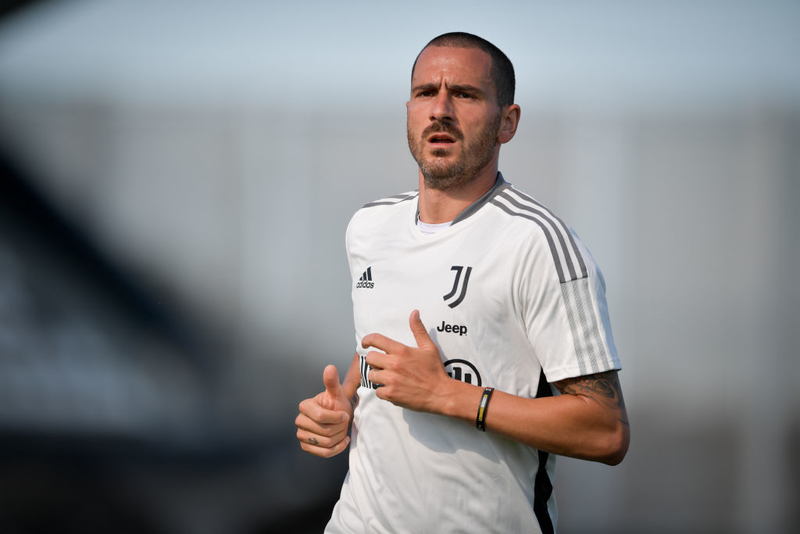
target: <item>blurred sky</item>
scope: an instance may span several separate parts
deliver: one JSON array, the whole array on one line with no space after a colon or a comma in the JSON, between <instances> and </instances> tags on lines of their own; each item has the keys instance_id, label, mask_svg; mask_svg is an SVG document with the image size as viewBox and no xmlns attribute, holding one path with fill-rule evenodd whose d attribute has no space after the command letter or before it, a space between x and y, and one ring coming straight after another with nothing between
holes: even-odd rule
<instances>
[{"instance_id":1,"label":"blurred sky","mask_svg":"<svg viewBox=\"0 0 800 534\"><path fill-rule=\"evenodd\" d=\"M800 44L800 2L775 0L586 1L556 2L473 1L405 2L276 2L248 0L229 2L185 1L157 2L97 1L44 3L14 16L14 24L0 25L0 78L3 84L22 78L32 91L42 82L56 86L65 96L103 93L135 99L173 99L228 103L233 99L322 107L335 97L341 105L384 104L406 98L408 70L416 53L433 35L456 30L474 32L499 45L516 63L521 94L531 105L559 102L575 105L630 104L705 99L711 101L720 97L800 100L800 69L796 68Z\"/></svg>"}]
</instances>

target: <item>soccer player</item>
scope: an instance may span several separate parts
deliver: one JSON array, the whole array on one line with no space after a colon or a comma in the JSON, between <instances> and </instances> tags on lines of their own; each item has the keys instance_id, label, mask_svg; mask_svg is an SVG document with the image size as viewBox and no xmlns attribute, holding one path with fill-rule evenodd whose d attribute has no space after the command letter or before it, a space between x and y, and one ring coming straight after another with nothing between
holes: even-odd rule
<instances>
[{"instance_id":1,"label":"soccer player","mask_svg":"<svg viewBox=\"0 0 800 534\"><path fill-rule=\"evenodd\" d=\"M333 364L323 370L324 392L300 403L296 426L302 450L326 458L349 448L349 469L326 533L554 532L557 512L552 488L556 454L613 464L621 462L629 445L629 427L617 372L621 367L611 333L602 274L576 235L552 212L505 181L498 171L499 148L515 136L521 108L513 103L515 84L512 62L492 44L471 34L451 33L436 37L421 51L413 67L407 114L408 144L419 167L419 190L365 204L352 218L345 238L351 274L357 350L343 384Z\"/></svg>"}]
</instances>

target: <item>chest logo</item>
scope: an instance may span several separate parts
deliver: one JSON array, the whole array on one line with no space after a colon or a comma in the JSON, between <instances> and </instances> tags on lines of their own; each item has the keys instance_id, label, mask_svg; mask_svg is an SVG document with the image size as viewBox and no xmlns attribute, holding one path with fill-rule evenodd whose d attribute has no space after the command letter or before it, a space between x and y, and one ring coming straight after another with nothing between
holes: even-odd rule
<instances>
[{"instance_id":1,"label":"chest logo","mask_svg":"<svg viewBox=\"0 0 800 534\"><path fill-rule=\"evenodd\" d=\"M459 336L467 335L467 328L465 325L447 324L444 320L441 325L435 329L440 332L455 333L459 334Z\"/></svg>"},{"instance_id":2,"label":"chest logo","mask_svg":"<svg viewBox=\"0 0 800 534\"><path fill-rule=\"evenodd\" d=\"M356 285L357 289L361 288L370 289L374 289L374 284L371 270L371 266L369 266L359 279Z\"/></svg>"},{"instance_id":3,"label":"chest logo","mask_svg":"<svg viewBox=\"0 0 800 534\"><path fill-rule=\"evenodd\" d=\"M460 359L453 359L443 362L447 373L451 378L473 385L482 386L482 382L481 377L477 369L473 364L466 360Z\"/></svg>"},{"instance_id":4,"label":"chest logo","mask_svg":"<svg viewBox=\"0 0 800 534\"><path fill-rule=\"evenodd\" d=\"M454 308L460 304L465 298L472 267L468 266L466 269L462 266L452 266L450 271L455 271L455 280L451 291L442 297L450 308Z\"/></svg>"}]
</instances>

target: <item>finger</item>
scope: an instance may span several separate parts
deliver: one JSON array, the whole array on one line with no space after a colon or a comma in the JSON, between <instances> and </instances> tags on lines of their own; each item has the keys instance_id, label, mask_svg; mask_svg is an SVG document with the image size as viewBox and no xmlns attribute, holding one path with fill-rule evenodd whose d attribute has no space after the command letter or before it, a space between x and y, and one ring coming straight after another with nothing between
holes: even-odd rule
<instances>
[{"instance_id":1,"label":"finger","mask_svg":"<svg viewBox=\"0 0 800 534\"><path fill-rule=\"evenodd\" d=\"M335 365L329 365L324 369L323 376L323 382L328 394L335 398L343 395L343 393L339 379L338 371Z\"/></svg>"},{"instance_id":2,"label":"finger","mask_svg":"<svg viewBox=\"0 0 800 534\"><path fill-rule=\"evenodd\" d=\"M379 388L385 386L384 382L381 381L382 371L379 369L373 368L368 372L367 379L372 383L375 388Z\"/></svg>"},{"instance_id":3,"label":"finger","mask_svg":"<svg viewBox=\"0 0 800 534\"><path fill-rule=\"evenodd\" d=\"M375 389L375 396L383 400L386 400L390 402L388 398L387 389L384 385Z\"/></svg>"},{"instance_id":4,"label":"finger","mask_svg":"<svg viewBox=\"0 0 800 534\"><path fill-rule=\"evenodd\" d=\"M333 448L343 440L347 435L347 428L331 436L318 435L298 428L296 435L299 442L308 444L324 448Z\"/></svg>"},{"instance_id":5,"label":"finger","mask_svg":"<svg viewBox=\"0 0 800 534\"><path fill-rule=\"evenodd\" d=\"M329 448L320 447L309 443L303 442L300 443L301 447L304 451L316 456L324 458L329 458L338 455L346 449L350 442L350 437L346 436L343 440L338 443L333 447Z\"/></svg>"},{"instance_id":6,"label":"finger","mask_svg":"<svg viewBox=\"0 0 800 534\"><path fill-rule=\"evenodd\" d=\"M386 353L397 353L403 350L406 346L396 341L381 334L373 333L362 338L362 347L366 349L372 347L383 351Z\"/></svg>"},{"instance_id":7,"label":"finger","mask_svg":"<svg viewBox=\"0 0 800 534\"><path fill-rule=\"evenodd\" d=\"M345 412L340 410L333 410L327 409L321 406L316 398L303 400L300 404L299 409L300 413L319 424L333 424L345 422L349 419L349 415Z\"/></svg>"},{"instance_id":8,"label":"finger","mask_svg":"<svg viewBox=\"0 0 800 534\"><path fill-rule=\"evenodd\" d=\"M392 356L381 352L377 352L371 351L366 355L365 360L368 365L373 369L385 369L391 360Z\"/></svg>"},{"instance_id":9,"label":"finger","mask_svg":"<svg viewBox=\"0 0 800 534\"><path fill-rule=\"evenodd\" d=\"M325 436L332 436L347 430L349 425L347 419L337 423L331 424L322 424L301 413L296 418L295 423L297 427L310 433Z\"/></svg>"},{"instance_id":10,"label":"finger","mask_svg":"<svg viewBox=\"0 0 800 534\"><path fill-rule=\"evenodd\" d=\"M409 320L409 325L418 347L421 348L432 345L433 343L424 325L421 320L419 310L413 310L410 315Z\"/></svg>"}]
</instances>

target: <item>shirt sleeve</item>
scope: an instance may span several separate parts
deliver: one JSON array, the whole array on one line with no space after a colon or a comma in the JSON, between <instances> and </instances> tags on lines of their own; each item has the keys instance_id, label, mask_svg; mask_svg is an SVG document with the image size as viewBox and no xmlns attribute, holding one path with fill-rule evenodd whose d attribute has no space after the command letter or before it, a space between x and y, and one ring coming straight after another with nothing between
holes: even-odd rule
<instances>
[{"instance_id":1,"label":"shirt sleeve","mask_svg":"<svg viewBox=\"0 0 800 534\"><path fill-rule=\"evenodd\" d=\"M574 268L568 270L565 258L552 252L553 248L539 242L532 246L522 264L522 298L523 319L531 345L548 381L553 382L568 378L621 369L620 362L612 335L603 276L594 260L575 234L569 230L569 249L574 257L568 258Z\"/></svg>"}]
</instances>

